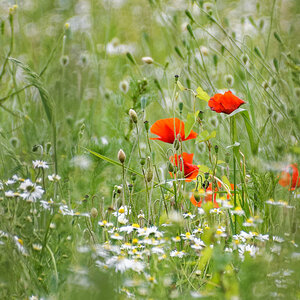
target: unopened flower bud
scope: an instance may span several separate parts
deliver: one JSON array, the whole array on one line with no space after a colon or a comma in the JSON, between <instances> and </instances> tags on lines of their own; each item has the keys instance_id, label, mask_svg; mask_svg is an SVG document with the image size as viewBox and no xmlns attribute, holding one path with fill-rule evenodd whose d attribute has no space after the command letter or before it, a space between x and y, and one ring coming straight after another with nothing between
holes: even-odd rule
<instances>
[{"instance_id":1,"label":"unopened flower bud","mask_svg":"<svg viewBox=\"0 0 300 300\"><path fill-rule=\"evenodd\" d=\"M136 175L137 174L133 173L131 175L131 180L134 182L136 179Z\"/></svg>"},{"instance_id":2,"label":"unopened flower bud","mask_svg":"<svg viewBox=\"0 0 300 300\"><path fill-rule=\"evenodd\" d=\"M230 86L232 86L234 82L234 79L232 75L229 74L225 76L225 79L226 83Z\"/></svg>"},{"instance_id":3,"label":"unopened flower bud","mask_svg":"<svg viewBox=\"0 0 300 300\"><path fill-rule=\"evenodd\" d=\"M201 45L200 50L203 56L208 56L209 52L209 49L207 48L208 47L202 46Z\"/></svg>"},{"instance_id":4,"label":"unopened flower bud","mask_svg":"<svg viewBox=\"0 0 300 300\"><path fill-rule=\"evenodd\" d=\"M140 160L140 163L143 167L145 165L146 159L142 157Z\"/></svg>"},{"instance_id":5,"label":"unopened flower bud","mask_svg":"<svg viewBox=\"0 0 300 300\"><path fill-rule=\"evenodd\" d=\"M90 212L90 214L92 218L96 218L98 216L98 212L96 208L94 207L93 207Z\"/></svg>"},{"instance_id":6,"label":"unopened flower bud","mask_svg":"<svg viewBox=\"0 0 300 300\"><path fill-rule=\"evenodd\" d=\"M180 113L182 113L183 107L183 102L180 102L179 105L179 109Z\"/></svg>"},{"instance_id":7,"label":"unopened flower bud","mask_svg":"<svg viewBox=\"0 0 300 300\"><path fill-rule=\"evenodd\" d=\"M203 120L204 112L203 111L199 111L198 116L198 118L202 121Z\"/></svg>"},{"instance_id":8,"label":"unopened flower bud","mask_svg":"<svg viewBox=\"0 0 300 300\"><path fill-rule=\"evenodd\" d=\"M149 130L149 121L144 121L145 130L148 132Z\"/></svg>"},{"instance_id":9,"label":"unopened flower bud","mask_svg":"<svg viewBox=\"0 0 300 300\"><path fill-rule=\"evenodd\" d=\"M249 59L247 55L245 53L242 57L242 60L245 65L248 63Z\"/></svg>"},{"instance_id":10,"label":"unopened flower bud","mask_svg":"<svg viewBox=\"0 0 300 300\"><path fill-rule=\"evenodd\" d=\"M137 117L137 113L132 109L129 110L129 115L132 121L132 122L136 124L138 119Z\"/></svg>"},{"instance_id":11,"label":"unopened flower bud","mask_svg":"<svg viewBox=\"0 0 300 300\"><path fill-rule=\"evenodd\" d=\"M193 195L196 201L199 202L200 200L200 193L198 191L194 191Z\"/></svg>"},{"instance_id":12,"label":"unopened flower bud","mask_svg":"<svg viewBox=\"0 0 300 300\"><path fill-rule=\"evenodd\" d=\"M66 55L65 55L60 58L60 62L61 66L65 67L66 66L69 64L69 57Z\"/></svg>"},{"instance_id":13,"label":"unopened flower bud","mask_svg":"<svg viewBox=\"0 0 300 300\"><path fill-rule=\"evenodd\" d=\"M128 187L129 191L132 192L133 188L133 184L129 184Z\"/></svg>"},{"instance_id":14,"label":"unopened flower bud","mask_svg":"<svg viewBox=\"0 0 300 300\"><path fill-rule=\"evenodd\" d=\"M149 57L142 57L142 61L147 64L152 64L154 62L153 58Z\"/></svg>"},{"instance_id":15,"label":"unopened flower bud","mask_svg":"<svg viewBox=\"0 0 300 300\"><path fill-rule=\"evenodd\" d=\"M207 172L206 172L204 174L206 181L209 177L209 173Z\"/></svg>"},{"instance_id":16,"label":"unopened flower bud","mask_svg":"<svg viewBox=\"0 0 300 300\"><path fill-rule=\"evenodd\" d=\"M174 166L173 165L169 160L168 165L168 171L171 173L175 172L174 171Z\"/></svg>"},{"instance_id":17,"label":"unopened flower bud","mask_svg":"<svg viewBox=\"0 0 300 300\"><path fill-rule=\"evenodd\" d=\"M120 82L119 87L121 91L125 94L127 93L129 89L129 85L128 81L124 80Z\"/></svg>"},{"instance_id":18,"label":"unopened flower bud","mask_svg":"<svg viewBox=\"0 0 300 300\"><path fill-rule=\"evenodd\" d=\"M179 140L177 139L176 138L173 145L175 150L178 150L180 146Z\"/></svg>"},{"instance_id":19,"label":"unopened flower bud","mask_svg":"<svg viewBox=\"0 0 300 300\"><path fill-rule=\"evenodd\" d=\"M215 145L215 151L217 155L218 153L219 147L217 146L219 145Z\"/></svg>"},{"instance_id":20,"label":"unopened flower bud","mask_svg":"<svg viewBox=\"0 0 300 300\"><path fill-rule=\"evenodd\" d=\"M153 172L151 168L149 168L147 172L146 177L147 182L151 182L151 181L153 178Z\"/></svg>"},{"instance_id":21,"label":"unopened flower bud","mask_svg":"<svg viewBox=\"0 0 300 300\"><path fill-rule=\"evenodd\" d=\"M118 158L121 163L124 164L125 160L126 160L126 156L123 150L121 148L118 153Z\"/></svg>"}]
</instances>

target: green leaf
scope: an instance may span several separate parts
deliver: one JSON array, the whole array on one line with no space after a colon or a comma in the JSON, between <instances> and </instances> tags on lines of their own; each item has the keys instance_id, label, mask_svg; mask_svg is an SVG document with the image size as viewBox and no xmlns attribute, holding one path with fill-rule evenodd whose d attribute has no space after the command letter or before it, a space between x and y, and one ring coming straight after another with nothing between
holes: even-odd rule
<instances>
[{"instance_id":1,"label":"green leaf","mask_svg":"<svg viewBox=\"0 0 300 300\"><path fill-rule=\"evenodd\" d=\"M188 113L187 117L187 121L185 123L185 137L188 137L196 121L197 116L199 112L199 111L194 112L196 113Z\"/></svg>"},{"instance_id":2,"label":"green leaf","mask_svg":"<svg viewBox=\"0 0 300 300\"><path fill-rule=\"evenodd\" d=\"M224 164L225 162L226 161L219 160L218 159L217 164Z\"/></svg>"},{"instance_id":3,"label":"green leaf","mask_svg":"<svg viewBox=\"0 0 300 300\"><path fill-rule=\"evenodd\" d=\"M184 91L188 89L184 87L178 79L177 84L177 85L181 91Z\"/></svg>"},{"instance_id":4,"label":"green leaf","mask_svg":"<svg viewBox=\"0 0 300 300\"><path fill-rule=\"evenodd\" d=\"M196 144L199 143L206 141L212 138L216 137L216 131L214 131L209 134L210 133L206 130L205 130L201 132L196 139Z\"/></svg>"},{"instance_id":5,"label":"green leaf","mask_svg":"<svg viewBox=\"0 0 300 300\"><path fill-rule=\"evenodd\" d=\"M196 90L197 94L196 98L197 96L198 98L207 102L210 100L210 96L200 87L199 86Z\"/></svg>"},{"instance_id":6,"label":"green leaf","mask_svg":"<svg viewBox=\"0 0 300 300\"><path fill-rule=\"evenodd\" d=\"M200 173L210 173L210 168L204 165L198 165Z\"/></svg>"}]
</instances>

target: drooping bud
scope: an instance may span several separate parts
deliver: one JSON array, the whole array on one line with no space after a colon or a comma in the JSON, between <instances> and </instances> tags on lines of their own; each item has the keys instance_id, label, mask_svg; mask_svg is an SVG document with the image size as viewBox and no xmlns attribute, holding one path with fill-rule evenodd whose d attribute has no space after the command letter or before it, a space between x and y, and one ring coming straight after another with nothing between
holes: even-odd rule
<instances>
[{"instance_id":1,"label":"drooping bud","mask_svg":"<svg viewBox=\"0 0 300 300\"><path fill-rule=\"evenodd\" d=\"M174 168L173 164L169 161L168 162L168 170L171 174L172 173L174 172Z\"/></svg>"},{"instance_id":2,"label":"drooping bud","mask_svg":"<svg viewBox=\"0 0 300 300\"><path fill-rule=\"evenodd\" d=\"M118 153L118 158L121 163L124 164L125 160L126 160L126 156L124 151L121 149L120 149Z\"/></svg>"},{"instance_id":3,"label":"drooping bud","mask_svg":"<svg viewBox=\"0 0 300 300\"><path fill-rule=\"evenodd\" d=\"M193 195L196 201L199 202L200 200L200 193L198 191L194 191Z\"/></svg>"},{"instance_id":4,"label":"drooping bud","mask_svg":"<svg viewBox=\"0 0 300 300\"><path fill-rule=\"evenodd\" d=\"M147 64L152 64L154 61L152 57L142 57L142 61Z\"/></svg>"},{"instance_id":5,"label":"drooping bud","mask_svg":"<svg viewBox=\"0 0 300 300\"><path fill-rule=\"evenodd\" d=\"M135 110L131 109L129 111L129 115L132 121L132 122L136 124L138 119L137 116L137 112L136 114Z\"/></svg>"},{"instance_id":6,"label":"drooping bud","mask_svg":"<svg viewBox=\"0 0 300 300\"><path fill-rule=\"evenodd\" d=\"M92 218L96 218L98 216L98 212L96 208L94 207L93 207L90 212L90 214Z\"/></svg>"}]
</instances>

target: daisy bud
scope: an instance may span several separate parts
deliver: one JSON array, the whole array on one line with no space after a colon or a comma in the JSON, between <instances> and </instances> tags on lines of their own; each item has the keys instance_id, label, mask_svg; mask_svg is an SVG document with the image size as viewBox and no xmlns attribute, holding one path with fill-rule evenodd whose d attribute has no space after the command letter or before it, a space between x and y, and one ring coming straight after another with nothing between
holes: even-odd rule
<instances>
[{"instance_id":1,"label":"daisy bud","mask_svg":"<svg viewBox=\"0 0 300 300\"><path fill-rule=\"evenodd\" d=\"M119 87L121 91L125 94L128 92L129 88L129 83L125 80L124 80L120 82Z\"/></svg>"},{"instance_id":2,"label":"daisy bud","mask_svg":"<svg viewBox=\"0 0 300 300\"><path fill-rule=\"evenodd\" d=\"M118 153L118 158L121 163L124 164L125 160L126 160L126 156L123 150L121 148Z\"/></svg>"},{"instance_id":3,"label":"daisy bud","mask_svg":"<svg viewBox=\"0 0 300 300\"><path fill-rule=\"evenodd\" d=\"M117 193L120 194L122 193L122 186L117 186L116 189L117 189Z\"/></svg>"},{"instance_id":4,"label":"daisy bud","mask_svg":"<svg viewBox=\"0 0 300 300\"><path fill-rule=\"evenodd\" d=\"M136 112L132 109L129 110L129 115L132 121L132 122L136 124L138 119L137 116Z\"/></svg>"},{"instance_id":5,"label":"daisy bud","mask_svg":"<svg viewBox=\"0 0 300 300\"><path fill-rule=\"evenodd\" d=\"M206 181L209 177L209 173L207 172L206 172L204 174Z\"/></svg>"},{"instance_id":6,"label":"daisy bud","mask_svg":"<svg viewBox=\"0 0 300 300\"><path fill-rule=\"evenodd\" d=\"M269 83L266 81L264 81L262 85L264 89L267 89L269 87Z\"/></svg>"},{"instance_id":7,"label":"daisy bud","mask_svg":"<svg viewBox=\"0 0 300 300\"><path fill-rule=\"evenodd\" d=\"M93 207L90 212L90 214L92 218L96 218L98 215L98 213L97 209Z\"/></svg>"},{"instance_id":8,"label":"daisy bud","mask_svg":"<svg viewBox=\"0 0 300 300\"><path fill-rule=\"evenodd\" d=\"M152 64L154 62L153 58L149 57L142 57L142 61L147 64Z\"/></svg>"},{"instance_id":9,"label":"daisy bud","mask_svg":"<svg viewBox=\"0 0 300 300\"><path fill-rule=\"evenodd\" d=\"M209 52L209 49L207 48L208 47L202 46L201 45L200 50L203 56L208 56Z\"/></svg>"}]
</instances>

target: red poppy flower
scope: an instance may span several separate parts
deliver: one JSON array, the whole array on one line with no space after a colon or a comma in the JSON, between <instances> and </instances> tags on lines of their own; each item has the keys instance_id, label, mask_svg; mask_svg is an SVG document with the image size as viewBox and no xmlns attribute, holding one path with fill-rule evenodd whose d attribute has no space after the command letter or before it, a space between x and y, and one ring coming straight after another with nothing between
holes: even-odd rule
<instances>
[{"instance_id":1,"label":"red poppy flower","mask_svg":"<svg viewBox=\"0 0 300 300\"><path fill-rule=\"evenodd\" d=\"M194 154L189 154L185 152L183 152L182 155L179 155L175 154L175 155L170 157L170 161L178 167L178 162L179 160L180 167L180 171L183 171L181 170L184 169L184 176L186 181L190 181L196 178L198 174L199 168L198 166L194 165L193 164L193 158ZM182 162L183 163L183 167L182 169Z\"/></svg>"},{"instance_id":2,"label":"red poppy flower","mask_svg":"<svg viewBox=\"0 0 300 300\"><path fill-rule=\"evenodd\" d=\"M245 103L244 101L237 97L238 96L233 95L231 91L228 91L223 94L219 93L215 95L209 100L208 105L211 109L212 110L218 113L221 113L230 114L237 109L243 104Z\"/></svg>"},{"instance_id":3,"label":"red poppy flower","mask_svg":"<svg viewBox=\"0 0 300 300\"><path fill-rule=\"evenodd\" d=\"M184 124L185 123L177 118L168 118L166 119L161 119L157 121L151 126L150 131L152 133L157 135L159 137L153 138L150 139L155 140L160 140L164 142L172 144L174 141L178 134L180 134L180 138L182 142L183 141L196 138L197 137L197 133L196 133L192 130L188 137L185 137Z\"/></svg>"},{"instance_id":4,"label":"red poppy flower","mask_svg":"<svg viewBox=\"0 0 300 300\"><path fill-rule=\"evenodd\" d=\"M206 190L206 194L204 200L206 202L212 202L212 184L211 182ZM218 192L218 188L219 187L220 188L222 183L218 182L218 186L217 188L216 186L215 189L214 200L213 204L214 208L218 208L219 206L217 202L216 203L216 199L217 195L216 192ZM194 206L199 207L201 207L202 203L202 201L201 199L198 203L196 200L194 196L194 194L193 193L190 199L190 200ZM227 198L229 201L230 197L230 194L227 194ZM231 184L231 188L233 191L234 187L233 184Z\"/></svg>"},{"instance_id":5,"label":"red poppy flower","mask_svg":"<svg viewBox=\"0 0 300 300\"><path fill-rule=\"evenodd\" d=\"M297 187L300 187L300 182L299 171L297 167L297 164L291 164L285 168L281 173L279 177L279 184L285 187L289 186L289 190L293 190Z\"/></svg>"}]
</instances>

